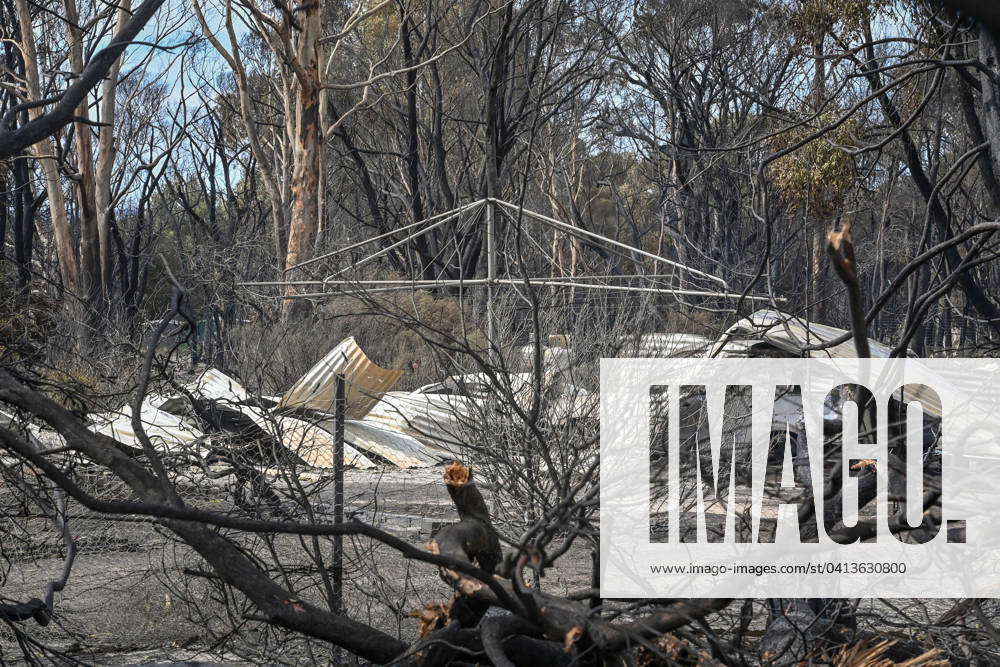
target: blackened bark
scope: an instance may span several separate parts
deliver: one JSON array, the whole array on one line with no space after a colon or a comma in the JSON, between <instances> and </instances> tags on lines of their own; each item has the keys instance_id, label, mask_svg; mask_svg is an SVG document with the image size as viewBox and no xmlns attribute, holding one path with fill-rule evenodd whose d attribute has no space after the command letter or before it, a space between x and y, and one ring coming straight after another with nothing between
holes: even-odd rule
<instances>
[{"instance_id":1,"label":"blackened bark","mask_svg":"<svg viewBox=\"0 0 1000 667\"><path fill-rule=\"evenodd\" d=\"M949 217L936 194L934 187L924 168L918 149L908 130L904 128L903 119L894 103L884 91L878 97L884 115L894 129L898 130L905 160L912 179L926 202L932 220L935 224L942 238L948 238L951 233ZM1000 332L1000 310L987 295L970 270L963 270L958 279L958 285L973 307ZM883 87L881 74L876 69L876 59L869 29L865 35L868 42L866 49L867 64L863 65L863 70L872 90L877 91ZM948 270L955 271L962 265L964 259L956 246L951 246L943 253Z\"/></svg>"}]
</instances>

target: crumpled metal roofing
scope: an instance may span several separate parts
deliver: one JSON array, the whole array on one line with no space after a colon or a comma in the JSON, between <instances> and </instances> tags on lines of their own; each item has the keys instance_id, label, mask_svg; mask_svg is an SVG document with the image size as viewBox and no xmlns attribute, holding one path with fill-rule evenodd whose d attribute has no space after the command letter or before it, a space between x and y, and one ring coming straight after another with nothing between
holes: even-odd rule
<instances>
[{"instance_id":1,"label":"crumpled metal roofing","mask_svg":"<svg viewBox=\"0 0 1000 667\"><path fill-rule=\"evenodd\" d=\"M140 418L147 436L153 445L169 452L189 447L204 434L180 417L161 410L157 406L163 403L163 398L149 395L140 407ZM125 405L116 412L94 416L92 430L107 435L124 444L135 446L142 446L133 428L132 421L132 410L130 405Z\"/></svg>"},{"instance_id":2,"label":"crumpled metal roofing","mask_svg":"<svg viewBox=\"0 0 1000 667\"><path fill-rule=\"evenodd\" d=\"M403 371L381 368L370 361L352 337L341 342L292 387L281 399L277 410L264 407L279 403L275 397L261 397L258 401L236 380L217 369L208 369L186 388L192 394L243 414L310 465L325 468L333 467L336 425L332 417L336 374L343 373L346 381L347 417L345 421L344 464L363 469L376 467L371 456L404 468L431 466L454 455L439 448L443 442L459 445L463 441L454 428L444 424L455 421L454 411L443 409L429 413L414 406L413 415L425 429L436 429L436 446L429 449L417 438L384 422L360 420L398 380ZM142 404L141 417L146 432L153 444L164 451L173 451L196 443L205 434L187 420L186 398L149 395ZM133 430L131 408L127 405L119 410L94 416L91 428L128 445L139 446L139 440ZM286 407L306 407L321 413L313 417L288 416L277 411ZM14 419L0 412L0 424ZM469 402L473 399L458 397L453 403ZM441 396L432 396L431 403L439 403Z\"/></svg>"},{"instance_id":3,"label":"crumpled metal roofing","mask_svg":"<svg viewBox=\"0 0 1000 667\"><path fill-rule=\"evenodd\" d=\"M473 432L472 426L475 413L484 409L479 399L453 394L424 393L419 389L413 392L388 392L366 417L365 421L378 424L385 428L392 429L413 437L425 446L453 456L460 456L462 446L468 442Z\"/></svg>"},{"instance_id":4,"label":"crumpled metal roofing","mask_svg":"<svg viewBox=\"0 0 1000 667\"><path fill-rule=\"evenodd\" d=\"M312 466L321 467L332 467L335 442L332 433L321 425L322 420L313 422L291 417L276 415L251 404L249 393L237 381L216 369L208 369L188 388L194 393L241 412ZM375 467L375 463L348 443L344 444L344 464L364 469Z\"/></svg>"},{"instance_id":5,"label":"crumpled metal roofing","mask_svg":"<svg viewBox=\"0 0 1000 667\"><path fill-rule=\"evenodd\" d=\"M828 342L849 333L848 330L808 321L776 310L764 310L757 311L731 325L713 345L709 356L716 356L717 351L722 349L730 339L751 338L766 342L778 348L797 355L804 353L805 347ZM857 358L857 353L852 338L845 342L822 350L808 350L809 357L826 358ZM892 349L874 339L868 339L873 358L888 358Z\"/></svg>"},{"instance_id":6,"label":"crumpled metal roofing","mask_svg":"<svg viewBox=\"0 0 1000 667\"><path fill-rule=\"evenodd\" d=\"M279 404L280 408L302 407L332 413L334 409L337 374L343 374L345 381L346 415L348 419L362 419L374 406L385 392L390 391L403 374L402 370L382 368L370 360L352 336L342 341L318 362L283 395Z\"/></svg>"},{"instance_id":7,"label":"crumpled metal roofing","mask_svg":"<svg viewBox=\"0 0 1000 667\"><path fill-rule=\"evenodd\" d=\"M765 342L794 355L806 354L813 358L857 358L857 353L853 339L821 350L804 350L809 346L828 342L850 333L844 329L806 321L794 316L775 310L759 310L729 327L716 342L708 356L714 356L737 339L750 338ZM938 418L942 417L942 407L939 400L916 385L905 385L903 393L904 400L918 401L926 412ZM892 348L872 339L868 339L872 358L889 358Z\"/></svg>"},{"instance_id":8,"label":"crumpled metal roofing","mask_svg":"<svg viewBox=\"0 0 1000 667\"><path fill-rule=\"evenodd\" d=\"M508 390L522 410L530 409L534 392L531 373L508 373L499 381L510 384L501 389L485 372L448 377L442 382L426 385L412 392L388 392L366 417L363 423L377 423L386 428L411 436L436 453L456 457L462 456L464 447L475 444L480 437L482 420L508 418L496 410L504 403ZM596 417L600 396L574 384L564 377L568 372L544 372L543 385L557 389L547 404L546 414L552 421ZM557 354L548 369L569 369L565 355Z\"/></svg>"},{"instance_id":9,"label":"crumpled metal roofing","mask_svg":"<svg viewBox=\"0 0 1000 667\"><path fill-rule=\"evenodd\" d=\"M418 440L410 435L364 420L345 420L345 441L356 448L385 459L402 468L428 467L436 464L450 457L442 453L430 451ZM325 425L332 431L336 423L330 422Z\"/></svg>"},{"instance_id":10,"label":"crumpled metal roofing","mask_svg":"<svg viewBox=\"0 0 1000 667\"><path fill-rule=\"evenodd\" d=\"M280 441L314 467L333 467L334 436L336 425L334 419L322 418L307 420L271 414L261 408L248 404L250 395L238 382L216 369L211 369L203 374L195 386L203 396L225 403L245 414L274 435L281 434ZM375 463L365 454L373 454L401 468L424 467L438 463L442 457L427 451L420 441L407 434L367 421L345 419L345 463L364 469L374 467Z\"/></svg>"}]
</instances>

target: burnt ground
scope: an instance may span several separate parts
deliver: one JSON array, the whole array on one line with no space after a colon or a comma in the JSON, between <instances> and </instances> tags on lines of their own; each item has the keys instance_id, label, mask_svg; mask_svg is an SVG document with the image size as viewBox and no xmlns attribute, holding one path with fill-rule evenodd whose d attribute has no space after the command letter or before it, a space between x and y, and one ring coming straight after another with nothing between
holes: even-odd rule
<instances>
[{"instance_id":1,"label":"burnt ground","mask_svg":"<svg viewBox=\"0 0 1000 667\"><path fill-rule=\"evenodd\" d=\"M198 568L198 559L151 524L88 518L83 512L72 522L81 549L68 588L57 596L57 616L47 629L28 624L32 637L85 664L145 664L192 661L258 664L344 663L347 659L327 646L260 630L262 624L243 618L253 610L219 602L203 579L181 575L183 568ZM417 621L407 615L427 603L447 602L451 593L432 566L405 560L395 551L367 541L347 540L345 568L346 608L353 617L408 640L415 638ZM441 477L441 467L412 470L350 471L345 472L346 510L419 546L425 546L439 526L457 519ZM62 565L58 539L37 539L38 549L9 564L0 563L0 572L8 571L0 595L11 600L41 596L46 582ZM948 600L862 601L858 612L861 624L902 637L910 636L907 626L932 621L953 603ZM541 584L553 594L590 587L590 548L579 543L550 570ZM304 554L304 543L290 536L272 543L291 580L300 582L315 570ZM189 503L220 508L228 494L219 485L204 487L193 485L187 491ZM8 629L0 625L0 661L17 661L20 653ZM722 630L735 624L740 605L734 605L712 624ZM760 607L747 637L752 641L762 633L765 615ZM331 511L332 486L319 492L318 512ZM320 592L302 584L298 593L309 600L321 600ZM243 626L238 636L226 637L225 632L235 624ZM489 502L494 484L480 480ZM300 478L307 484L318 477L307 473ZM295 573L296 564L309 574ZM261 543L249 543L249 548L262 548Z\"/></svg>"},{"instance_id":2,"label":"burnt ground","mask_svg":"<svg viewBox=\"0 0 1000 667\"><path fill-rule=\"evenodd\" d=\"M196 578L180 576L182 567L197 567L197 559L150 523L96 521L82 515L72 521L80 550L69 585L56 599L57 616L48 628L27 624L33 638L87 664L138 664L182 661L299 663L309 658L309 647L278 648L277 638L262 636L255 647L253 632L245 632L235 644L245 644L241 649L215 647L228 612ZM430 565L406 561L392 550L366 541L346 540L345 575L346 605L352 616L407 639L415 638L417 620L405 615L427 603L447 602L451 591ZM458 520L443 482L441 466L417 470L345 471L345 511L423 547L441 525ZM62 568L59 541L53 538L40 540L34 553L10 564L0 596L18 600L42 596L46 582ZM570 551L546 576L543 585L553 592L565 592L590 586L590 550L581 546ZM281 560L290 571L297 562L307 563L296 537L275 541ZM225 492L218 487L189 489L189 503L217 506ZM8 629L0 625L0 662L17 659L20 653ZM332 485L319 492L318 512L332 512ZM307 589L299 592L312 601L321 598ZM306 484L317 477L308 473L301 477ZM328 662L331 658L313 654L318 662ZM196 598L195 604L185 603L184 597ZM489 483L482 483L489 500Z\"/></svg>"}]
</instances>

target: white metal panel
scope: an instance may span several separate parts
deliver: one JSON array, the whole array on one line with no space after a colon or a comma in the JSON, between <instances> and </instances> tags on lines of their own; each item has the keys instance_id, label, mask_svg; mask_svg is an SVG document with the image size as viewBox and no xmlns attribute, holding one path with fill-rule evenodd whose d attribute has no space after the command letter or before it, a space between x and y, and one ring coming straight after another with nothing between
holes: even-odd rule
<instances>
[{"instance_id":1,"label":"white metal panel","mask_svg":"<svg viewBox=\"0 0 1000 667\"><path fill-rule=\"evenodd\" d=\"M334 466L335 439L332 431L324 427L324 422L311 422L289 417L276 417L269 414L263 422L256 422L263 428L274 435L287 447L298 455L310 465L315 467L330 468ZM344 447L344 465L356 467L360 469L368 469L376 467L375 463L345 440Z\"/></svg>"},{"instance_id":2,"label":"white metal panel","mask_svg":"<svg viewBox=\"0 0 1000 667\"><path fill-rule=\"evenodd\" d=\"M243 403L248 401L250 397L246 389L236 380L217 369L211 368L203 372L195 382L187 387L205 398L230 403Z\"/></svg>"},{"instance_id":3,"label":"white metal panel","mask_svg":"<svg viewBox=\"0 0 1000 667\"><path fill-rule=\"evenodd\" d=\"M736 339L752 337L796 355L806 353L811 357L826 358L857 358L857 352L852 339L825 349L804 351L806 347L831 341L850 333L844 329L811 322L806 322L800 318L775 310L760 310L730 326L713 347L713 352L728 346ZM926 412L938 418L942 416L942 407L938 399L918 386L907 385L902 396L908 401L918 401ZM872 339L868 339L872 358L889 358L892 348Z\"/></svg>"},{"instance_id":4,"label":"white metal panel","mask_svg":"<svg viewBox=\"0 0 1000 667\"><path fill-rule=\"evenodd\" d=\"M752 337L764 341L794 354L800 354L805 347L828 342L849 333L847 330L813 322L807 322L797 317L775 310L760 310L730 326L713 347L713 351L720 348L728 339ZM858 356L852 338L845 342L822 350L811 350L809 356L836 358L854 358ZM872 356L878 358L888 358L891 351L889 347L872 339L868 339Z\"/></svg>"},{"instance_id":5,"label":"white metal panel","mask_svg":"<svg viewBox=\"0 0 1000 667\"><path fill-rule=\"evenodd\" d=\"M425 394L417 392L388 392L363 420L408 434L427 446L443 450L457 456L471 435L475 412L482 409L475 399L458 395Z\"/></svg>"},{"instance_id":6,"label":"white metal panel","mask_svg":"<svg viewBox=\"0 0 1000 667\"><path fill-rule=\"evenodd\" d=\"M204 433L179 417L156 408L156 404L160 401L159 397L148 397L141 406L140 417L144 430L153 446L168 452L178 451L191 446ZM132 424L132 410L130 405L125 405L119 411L95 416L91 427L93 431L106 435L124 444L137 447L142 446Z\"/></svg>"},{"instance_id":7,"label":"white metal panel","mask_svg":"<svg viewBox=\"0 0 1000 667\"><path fill-rule=\"evenodd\" d=\"M377 455L402 468L428 467L436 464L445 458L441 454L430 451L417 439L405 433L368 421L345 420L345 440L359 450ZM334 429L336 425L330 421L325 424L328 429Z\"/></svg>"}]
</instances>

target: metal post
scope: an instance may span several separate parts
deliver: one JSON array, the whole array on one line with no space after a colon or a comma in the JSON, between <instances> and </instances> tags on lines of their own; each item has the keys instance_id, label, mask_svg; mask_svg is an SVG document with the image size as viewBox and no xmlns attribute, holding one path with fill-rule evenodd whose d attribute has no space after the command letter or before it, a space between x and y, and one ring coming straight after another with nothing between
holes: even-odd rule
<instances>
[{"instance_id":1,"label":"metal post","mask_svg":"<svg viewBox=\"0 0 1000 667\"><path fill-rule=\"evenodd\" d=\"M593 588L600 590L600 554L599 547L595 546L591 548L591 584ZM591 598L590 603L590 609L594 610L602 605L602 600L596 596ZM597 616L601 616L600 611Z\"/></svg>"},{"instance_id":2,"label":"metal post","mask_svg":"<svg viewBox=\"0 0 1000 667\"><path fill-rule=\"evenodd\" d=\"M345 390L345 380L343 374L336 374L335 412L334 477L334 521L337 525L343 522L344 506L344 426L346 409ZM332 605L335 611L339 612L343 611L343 537L339 535L333 535L333 574L332 578L333 598Z\"/></svg>"},{"instance_id":3,"label":"metal post","mask_svg":"<svg viewBox=\"0 0 1000 667\"><path fill-rule=\"evenodd\" d=\"M496 275L496 260L494 214L494 201L491 196L486 202L486 241L487 263L487 306L486 310L487 322L487 338L491 353L494 345L496 336L494 314L494 298Z\"/></svg>"}]
</instances>

